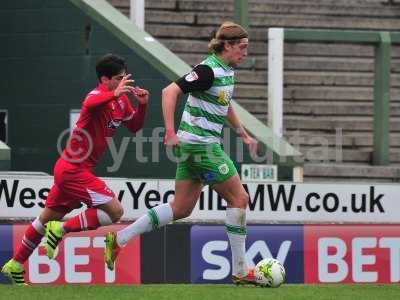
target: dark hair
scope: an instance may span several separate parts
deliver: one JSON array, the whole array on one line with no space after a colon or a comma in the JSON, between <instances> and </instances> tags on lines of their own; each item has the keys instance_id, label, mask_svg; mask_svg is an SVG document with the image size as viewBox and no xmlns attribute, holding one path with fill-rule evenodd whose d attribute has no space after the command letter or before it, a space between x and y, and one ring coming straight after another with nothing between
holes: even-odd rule
<instances>
[{"instance_id":1,"label":"dark hair","mask_svg":"<svg viewBox=\"0 0 400 300\"><path fill-rule=\"evenodd\" d=\"M121 57L117 55L113 54L106 54L97 61L96 68L96 73L99 80L103 76L105 76L110 79L112 77L119 74L123 71L127 71L127 65L124 59Z\"/></svg>"},{"instance_id":2,"label":"dark hair","mask_svg":"<svg viewBox=\"0 0 400 300\"><path fill-rule=\"evenodd\" d=\"M212 32L211 40L208 46L210 53L220 53L224 50L224 46L225 42L226 42L232 45L239 43L242 38L248 38L248 34L246 30L240 25L230 21L226 21L219 27L217 31Z\"/></svg>"}]
</instances>

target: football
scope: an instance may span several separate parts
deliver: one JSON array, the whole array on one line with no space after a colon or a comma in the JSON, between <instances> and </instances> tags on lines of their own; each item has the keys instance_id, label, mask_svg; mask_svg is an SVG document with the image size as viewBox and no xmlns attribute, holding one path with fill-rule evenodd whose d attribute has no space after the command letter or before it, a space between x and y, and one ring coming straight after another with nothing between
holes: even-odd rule
<instances>
[{"instance_id":1,"label":"football","mask_svg":"<svg viewBox=\"0 0 400 300\"><path fill-rule=\"evenodd\" d=\"M283 265L276 259L272 258L265 258L257 263L255 270L255 277L258 284L263 287L279 287L285 280L285 269Z\"/></svg>"}]
</instances>

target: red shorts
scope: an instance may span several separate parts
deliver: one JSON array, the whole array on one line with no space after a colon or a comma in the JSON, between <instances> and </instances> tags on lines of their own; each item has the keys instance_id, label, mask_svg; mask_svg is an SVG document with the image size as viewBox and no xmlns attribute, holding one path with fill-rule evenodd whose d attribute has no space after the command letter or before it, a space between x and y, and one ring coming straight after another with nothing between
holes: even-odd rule
<instances>
[{"instance_id":1,"label":"red shorts","mask_svg":"<svg viewBox=\"0 0 400 300\"><path fill-rule=\"evenodd\" d=\"M100 205L110 201L116 196L107 186L104 181L93 175L89 169L82 168L67 162L60 158L56 163L54 169L54 183L48 195L45 205L46 207L65 212L67 213L76 208L81 207L81 201L89 207Z\"/></svg>"}]
</instances>

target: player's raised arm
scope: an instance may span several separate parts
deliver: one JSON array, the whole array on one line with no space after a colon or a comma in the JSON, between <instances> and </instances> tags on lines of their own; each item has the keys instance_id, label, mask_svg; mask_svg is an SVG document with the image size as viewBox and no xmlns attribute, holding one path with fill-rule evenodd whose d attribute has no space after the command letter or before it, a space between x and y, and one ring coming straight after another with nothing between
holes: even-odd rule
<instances>
[{"instance_id":1,"label":"player's raised arm","mask_svg":"<svg viewBox=\"0 0 400 300\"><path fill-rule=\"evenodd\" d=\"M128 87L138 102L138 105L135 111L128 102L128 117L124 120L124 124L130 131L134 133L143 128L144 123L147 110L147 107L149 99L149 93L147 90L136 87Z\"/></svg>"},{"instance_id":2,"label":"player's raised arm","mask_svg":"<svg viewBox=\"0 0 400 300\"><path fill-rule=\"evenodd\" d=\"M131 91L129 84L133 83L135 81L131 79L130 80L131 74L125 75L117 75L110 78L103 76L100 78L100 82L105 84L114 83L112 82L120 80L115 90L109 90L105 91L95 90L89 93L85 100L84 99L83 105L89 109L92 109L105 104L110 101L122 95Z\"/></svg>"}]
</instances>

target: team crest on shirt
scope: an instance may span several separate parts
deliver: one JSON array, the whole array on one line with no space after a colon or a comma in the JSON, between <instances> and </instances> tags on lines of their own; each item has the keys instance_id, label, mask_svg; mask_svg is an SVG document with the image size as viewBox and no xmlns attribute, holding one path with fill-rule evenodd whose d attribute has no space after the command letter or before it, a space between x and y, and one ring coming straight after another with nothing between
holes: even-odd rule
<instances>
[{"instance_id":1,"label":"team crest on shirt","mask_svg":"<svg viewBox=\"0 0 400 300\"><path fill-rule=\"evenodd\" d=\"M194 71L191 72L185 76L185 80L188 82L192 82L198 79L198 74Z\"/></svg>"},{"instance_id":2,"label":"team crest on shirt","mask_svg":"<svg viewBox=\"0 0 400 300\"><path fill-rule=\"evenodd\" d=\"M108 124L108 128L115 129L119 127L121 125L122 121L123 120L117 119L113 119L115 120L110 120L110 122Z\"/></svg>"},{"instance_id":3,"label":"team crest on shirt","mask_svg":"<svg viewBox=\"0 0 400 300\"><path fill-rule=\"evenodd\" d=\"M221 165L218 168L219 172L224 175L228 174L229 170L229 168L227 164L225 163Z\"/></svg>"}]
</instances>

